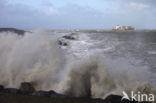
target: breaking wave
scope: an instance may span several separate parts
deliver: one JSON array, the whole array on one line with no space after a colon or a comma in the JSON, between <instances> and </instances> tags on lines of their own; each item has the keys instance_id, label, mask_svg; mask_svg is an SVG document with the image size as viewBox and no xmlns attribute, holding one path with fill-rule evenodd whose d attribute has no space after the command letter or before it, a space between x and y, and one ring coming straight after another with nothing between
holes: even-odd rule
<instances>
[{"instance_id":1,"label":"breaking wave","mask_svg":"<svg viewBox=\"0 0 156 103\"><path fill-rule=\"evenodd\" d=\"M139 70L136 69L142 69L140 68L133 67L127 64L119 67L116 65L119 64L112 61L114 60L109 61L107 57L107 60L103 59L105 58L100 59L100 57L94 56L93 56L88 59L69 64L67 72L63 80L61 84L60 82L60 89L66 94L77 96L77 97L82 96L87 96L85 97L91 96L97 98L104 98L109 95L111 94L115 94L122 95L122 91L126 91L128 93L132 92L130 91L135 91L137 92L138 90L142 92L143 93L155 93L155 89L148 81L148 77L145 76L149 74L148 73L139 71Z\"/></svg>"},{"instance_id":2,"label":"breaking wave","mask_svg":"<svg viewBox=\"0 0 156 103\"><path fill-rule=\"evenodd\" d=\"M56 39L51 39L44 31L40 30L37 30L33 32L35 33L27 33L23 36L20 36L16 34L10 33L2 33L0 36L0 77L1 75L0 83L8 87L19 87L20 83L25 81L26 82L32 82L37 88L44 89L54 88L56 87L59 80L60 74L58 73L62 70L64 63L65 59L63 53L63 52L57 45Z\"/></svg>"},{"instance_id":3,"label":"breaking wave","mask_svg":"<svg viewBox=\"0 0 156 103\"><path fill-rule=\"evenodd\" d=\"M103 98L110 94L117 94L121 95L123 90L129 92L132 90L137 91L155 93L155 87L147 81L149 75L145 67L138 67L130 65L126 60L122 60L116 61L112 59L106 57L102 57L99 55L93 55L82 60L67 60L66 55L66 51L60 48L58 44L57 39L48 35L44 30L34 30L33 33L27 33L23 36L18 35L10 32L4 33L6 32L0 33L0 84L1 84L7 87L13 87L18 88L21 82L30 82L34 85L36 89L49 90L53 89L62 93L78 97L83 96L90 96L98 98Z\"/></svg>"}]
</instances>

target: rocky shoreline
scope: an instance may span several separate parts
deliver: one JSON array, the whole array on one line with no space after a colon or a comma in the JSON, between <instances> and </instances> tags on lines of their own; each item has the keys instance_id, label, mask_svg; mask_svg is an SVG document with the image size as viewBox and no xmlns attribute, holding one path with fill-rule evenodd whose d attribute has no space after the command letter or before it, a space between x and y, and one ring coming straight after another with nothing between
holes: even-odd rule
<instances>
[{"instance_id":1,"label":"rocky shoreline","mask_svg":"<svg viewBox=\"0 0 156 103\"><path fill-rule=\"evenodd\" d=\"M116 95L111 95L107 96L105 99L96 98L86 97L75 97L61 94L56 92L52 90L48 91L44 91L42 90L36 91L34 87L33 87L31 83L27 82L23 82L20 87L19 89L15 88L6 88L2 85L0 85L0 103L151 103L149 102L141 102L133 101L123 100L121 101L122 96Z\"/></svg>"},{"instance_id":2,"label":"rocky shoreline","mask_svg":"<svg viewBox=\"0 0 156 103\"><path fill-rule=\"evenodd\" d=\"M25 35L23 34L27 31L23 30L22 30L14 28L0 28L0 32L13 32L18 34L19 35Z\"/></svg>"}]
</instances>

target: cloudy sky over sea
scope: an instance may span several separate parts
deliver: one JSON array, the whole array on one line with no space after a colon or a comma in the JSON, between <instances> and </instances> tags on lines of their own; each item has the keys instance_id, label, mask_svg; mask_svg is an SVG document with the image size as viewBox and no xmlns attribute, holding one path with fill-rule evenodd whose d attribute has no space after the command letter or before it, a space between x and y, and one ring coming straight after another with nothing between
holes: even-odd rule
<instances>
[{"instance_id":1,"label":"cloudy sky over sea","mask_svg":"<svg viewBox=\"0 0 156 103\"><path fill-rule=\"evenodd\" d=\"M0 27L13 27L25 29L30 29L35 28L42 27L50 29L110 29L114 26L119 24L120 25L128 25L133 26L138 29L156 29L156 0L0 0Z\"/></svg>"}]
</instances>

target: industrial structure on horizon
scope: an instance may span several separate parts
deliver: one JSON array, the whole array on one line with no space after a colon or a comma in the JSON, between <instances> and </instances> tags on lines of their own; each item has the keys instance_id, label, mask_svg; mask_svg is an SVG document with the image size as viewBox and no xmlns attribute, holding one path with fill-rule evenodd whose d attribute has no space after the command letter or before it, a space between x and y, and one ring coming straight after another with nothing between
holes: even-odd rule
<instances>
[{"instance_id":1,"label":"industrial structure on horizon","mask_svg":"<svg viewBox=\"0 0 156 103\"><path fill-rule=\"evenodd\" d=\"M122 26L118 25L114 27L113 26L112 30L134 30L135 28L131 26Z\"/></svg>"}]
</instances>

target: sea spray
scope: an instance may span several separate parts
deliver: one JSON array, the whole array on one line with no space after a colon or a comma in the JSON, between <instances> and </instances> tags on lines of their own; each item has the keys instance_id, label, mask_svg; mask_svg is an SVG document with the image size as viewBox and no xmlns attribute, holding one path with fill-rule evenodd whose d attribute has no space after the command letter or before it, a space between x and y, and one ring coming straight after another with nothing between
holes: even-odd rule
<instances>
[{"instance_id":1,"label":"sea spray","mask_svg":"<svg viewBox=\"0 0 156 103\"><path fill-rule=\"evenodd\" d=\"M104 98L109 95L112 94L122 95L122 91L125 90L129 93L133 90L137 92L138 89L141 89L143 92L145 87L150 89L153 86L146 87L148 83L146 83L147 81L147 77L142 75L143 74L148 75L144 72L138 72L137 69L141 69L139 67L135 68L136 67L131 66L125 62L123 63L126 65L122 65L118 66L119 62L118 63L111 60L107 58L101 58L97 56L90 56L92 57L83 60L75 61L74 63L74 61L69 64L68 63L67 70L68 71L64 77L64 78L60 84L59 89L60 87L60 91L66 94L75 96L80 97L89 97L89 96L97 98ZM152 91L148 91L154 93L153 89ZM111 62L111 67L110 65ZM126 66L127 64L127 68Z\"/></svg>"},{"instance_id":2,"label":"sea spray","mask_svg":"<svg viewBox=\"0 0 156 103\"><path fill-rule=\"evenodd\" d=\"M146 92L145 90L151 93L155 94L155 87L148 82L148 75L147 69L143 66L134 66L129 63L127 59L121 57L117 59L112 59L106 56L104 57L100 55L92 55L83 59L68 61L66 57L70 58L69 55L66 55L66 51L60 48L58 43L57 38L53 38L49 35L43 30L36 30L31 32L27 33L26 32L24 36L20 36L16 34L8 32L9 33L0 33L0 84L4 85L7 87L13 87L18 88L21 82L30 82L34 85L37 90L53 90L58 91L62 93L78 97L83 97L88 96L99 98L104 98L110 94L117 94L122 95L122 92L125 91L129 94L132 90L137 92L138 91ZM151 86L147 86L148 83Z\"/></svg>"},{"instance_id":3,"label":"sea spray","mask_svg":"<svg viewBox=\"0 0 156 103\"><path fill-rule=\"evenodd\" d=\"M0 35L0 41L2 42L0 45L0 54L1 58L0 59L1 63L0 70L0 74L1 78L0 83L8 87L19 87L20 83L23 82L31 82L35 85L37 89L43 89L45 90L50 89L54 89L59 81L60 76L59 75L60 70L62 70L65 60L63 53L63 52L59 47L57 43L56 39L51 39L45 32L41 30L37 30L32 33L27 33L22 37L20 37L11 33L7 34L8 33L4 33Z\"/></svg>"}]
</instances>

